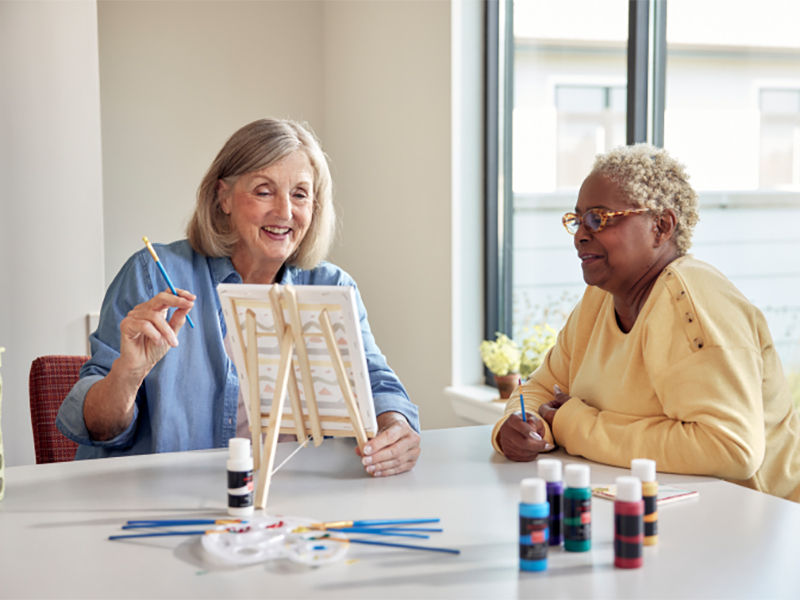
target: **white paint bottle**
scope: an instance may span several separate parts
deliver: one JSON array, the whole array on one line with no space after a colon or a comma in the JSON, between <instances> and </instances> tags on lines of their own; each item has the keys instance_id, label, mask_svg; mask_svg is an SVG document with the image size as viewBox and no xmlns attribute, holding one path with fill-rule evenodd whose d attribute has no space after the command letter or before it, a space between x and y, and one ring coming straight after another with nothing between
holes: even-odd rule
<instances>
[{"instance_id":1,"label":"white paint bottle","mask_svg":"<svg viewBox=\"0 0 800 600\"><path fill-rule=\"evenodd\" d=\"M242 517L252 515L254 511L253 495L254 491L253 472L253 461L250 449L250 440L246 438L230 438L229 443L229 457L227 461L228 499L228 513L232 516Z\"/></svg>"}]
</instances>

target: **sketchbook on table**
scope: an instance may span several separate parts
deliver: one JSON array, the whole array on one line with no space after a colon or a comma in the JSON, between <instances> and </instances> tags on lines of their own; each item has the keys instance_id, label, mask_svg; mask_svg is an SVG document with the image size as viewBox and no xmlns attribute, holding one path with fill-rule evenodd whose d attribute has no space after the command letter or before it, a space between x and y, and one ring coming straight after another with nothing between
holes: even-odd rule
<instances>
[{"instance_id":1,"label":"sketchbook on table","mask_svg":"<svg viewBox=\"0 0 800 600\"><path fill-rule=\"evenodd\" d=\"M227 330L228 344L237 371L250 425L255 465L258 472L257 505L265 509L278 433L295 434L300 442L311 436L318 446L325 436L355 437L360 447L378 432L354 289L350 286L219 284L218 289Z\"/></svg>"}]
</instances>

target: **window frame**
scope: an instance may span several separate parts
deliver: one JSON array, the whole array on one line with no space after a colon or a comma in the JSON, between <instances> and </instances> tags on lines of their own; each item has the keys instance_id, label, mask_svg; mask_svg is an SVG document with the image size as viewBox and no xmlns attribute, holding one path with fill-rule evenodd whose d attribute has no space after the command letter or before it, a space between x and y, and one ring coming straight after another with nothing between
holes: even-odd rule
<instances>
[{"instance_id":1,"label":"window frame","mask_svg":"<svg viewBox=\"0 0 800 600\"><path fill-rule=\"evenodd\" d=\"M485 252L484 277L484 339L494 339L496 332L510 333L512 325L511 301L513 232L512 227L513 212L510 167L512 137L510 112L513 108L513 6L513 0L487 0L485 24L486 30L485 71L486 75L485 110L485 144L484 244Z\"/></svg>"}]
</instances>

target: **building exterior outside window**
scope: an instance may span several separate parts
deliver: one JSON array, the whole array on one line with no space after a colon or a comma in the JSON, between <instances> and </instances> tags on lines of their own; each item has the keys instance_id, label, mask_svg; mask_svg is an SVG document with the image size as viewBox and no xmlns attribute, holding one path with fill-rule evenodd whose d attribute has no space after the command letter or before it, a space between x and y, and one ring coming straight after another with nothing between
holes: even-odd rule
<instances>
[{"instance_id":1,"label":"building exterior outside window","mask_svg":"<svg viewBox=\"0 0 800 600\"><path fill-rule=\"evenodd\" d=\"M800 22L800 2L783 0L669 1L667 5L666 93L664 111L664 148L685 164L700 198L700 216L691 253L719 268L765 313L787 372L800 373L800 231L791 225L800 221L800 40L795 25ZM595 154L625 143L626 58L628 2L624 0L518 0L514 2L512 153L511 167L513 220L512 335L521 337L525 328L546 320L558 328L584 288L572 241L560 225L561 214L574 208L579 185L590 169Z\"/></svg>"}]
</instances>

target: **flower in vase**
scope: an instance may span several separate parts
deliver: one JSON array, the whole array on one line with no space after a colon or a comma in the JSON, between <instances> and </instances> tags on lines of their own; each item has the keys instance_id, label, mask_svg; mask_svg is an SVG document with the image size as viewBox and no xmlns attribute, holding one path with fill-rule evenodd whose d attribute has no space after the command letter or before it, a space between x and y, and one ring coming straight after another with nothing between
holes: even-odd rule
<instances>
[{"instance_id":1,"label":"flower in vase","mask_svg":"<svg viewBox=\"0 0 800 600\"><path fill-rule=\"evenodd\" d=\"M483 340L480 345L480 352L482 360L488 369L494 374L500 376L507 375L511 373L519 373L522 352L518 345L510 338L506 335L501 333L497 333L495 341Z\"/></svg>"}]
</instances>

